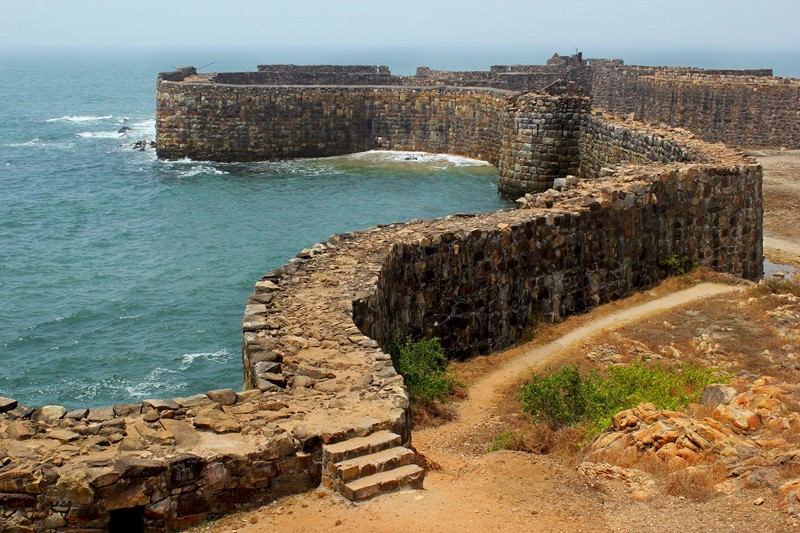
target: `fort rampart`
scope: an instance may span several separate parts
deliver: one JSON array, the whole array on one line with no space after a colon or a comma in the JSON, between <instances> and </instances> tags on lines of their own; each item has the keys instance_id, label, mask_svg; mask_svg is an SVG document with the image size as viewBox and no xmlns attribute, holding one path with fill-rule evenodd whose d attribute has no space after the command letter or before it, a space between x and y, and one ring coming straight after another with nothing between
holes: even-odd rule
<instances>
[{"instance_id":1,"label":"fort rampart","mask_svg":"<svg viewBox=\"0 0 800 533\"><path fill-rule=\"evenodd\" d=\"M800 147L800 80L792 79L693 74L680 76L646 76L638 78L638 97L636 101L636 118L644 121L684 127L694 132L705 140L743 146L769 146Z\"/></svg>"},{"instance_id":2,"label":"fort rampart","mask_svg":"<svg viewBox=\"0 0 800 533\"><path fill-rule=\"evenodd\" d=\"M244 391L220 390L192 396L69 411L59 406L27 407L0 397L0 529L12 531L114 531L132 523L147 531L170 531L243 507L309 489L330 478L337 449L359 437L392 433L396 447L409 447L411 438L407 393L384 348L391 334L439 335L450 357L461 358L498 349L515 342L531 314L553 319L588 309L653 284L668 275L662 260L680 255L715 270L757 280L762 271L762 228L761 169L754 161L720 145L708 145L683 132L663 130L589 111L589 98L560 85L544 93L516 94L493 88L363 86L282 88L211 83L185 71L160 77L158 123L161 155L197 157L182 146L200 146L209 159L225 159L226 149L254 160L265 144L285 157L324 155L371 148L375 137L385 137L391 147L455 152L492 161L499 167L501 187L521 196L523 208L378 227L334 237L305 251L258 282L247 302L242 324ZM567 188L530 195L571 173Z\"/></svg>"}]
</instances>

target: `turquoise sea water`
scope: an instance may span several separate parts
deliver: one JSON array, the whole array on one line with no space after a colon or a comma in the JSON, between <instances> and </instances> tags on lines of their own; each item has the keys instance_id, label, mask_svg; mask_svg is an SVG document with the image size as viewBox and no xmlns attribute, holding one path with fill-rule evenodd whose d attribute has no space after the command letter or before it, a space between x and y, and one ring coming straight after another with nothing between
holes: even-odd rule
<instances>
[{"instance_id":1,"label":"turquoise sea water","mask_svg":"<svg viewBox=\"0 0 800 533\"><path fill-rule=\"evenodd\" d=\"M154 138L155 81L157 73L179 65L216 63L206 70L253 70L261 62L388 64L395 74L412 73L417 65L454 69L485 69L493 63L542 63L553 51L433 51L289 51L244 52L183 50L174 52L0 52L0 393L31 405L99 406L151 397L186 395L241 384L240 325L245 299L263 273L283 264L301 249L339 233L388 222L497 209L509 205L497 197L495 168L458 157L378 153L276 163L226 164L157 161L153 151L131 151L133 141ZM776 62L721 63L719 58L693 64L724 67L775 66L777 74L799 75L788 56ZM123 125L132 129L125 134L117 133ZM779 72L776 63L789 65Z\"/></svg>"}]
</instances>

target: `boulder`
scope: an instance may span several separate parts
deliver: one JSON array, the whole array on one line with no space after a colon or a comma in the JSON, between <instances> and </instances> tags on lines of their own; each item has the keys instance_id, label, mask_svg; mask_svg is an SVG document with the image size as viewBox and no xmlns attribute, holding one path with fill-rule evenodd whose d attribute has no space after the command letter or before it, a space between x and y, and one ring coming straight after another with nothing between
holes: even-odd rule
<instances>
[{"instance_id":1,"label":"boulder","mask_svg":"<svg viewBox=\"0 0 800 533\"><path fill-rule=\"evenodd\" d=\"M237 432L241 430L241 426L238 420L234 417L223 412L223 411L216 406L202 409L194 419L194 426L199 429L209 429L217 433Z\"/></svg>"},{"instance_id":2,"label":"boulder","mask_svg":"<svg viewBox=\"0 0 800 533\"><path fill-rule=\"evenodd\" d=\"M734 388L727 385L719 384L713 384L706 387L703 391L700 403L701 405L716 406L723 403L726 403L733 399L736 395L736 391Z\"/></svg>"},{"instance_id":3,"label":"boulder","mask_svg":"<svg viewBox=\"0 0 800 533\"><path fill-rule=\"evenodd\" d=\"M235 404L237 399L236 393L231 389L221 389L219 390L214 390L207 393L208 398L217 403L224 406L229 406Z\"/></svg>"}]
</instances>

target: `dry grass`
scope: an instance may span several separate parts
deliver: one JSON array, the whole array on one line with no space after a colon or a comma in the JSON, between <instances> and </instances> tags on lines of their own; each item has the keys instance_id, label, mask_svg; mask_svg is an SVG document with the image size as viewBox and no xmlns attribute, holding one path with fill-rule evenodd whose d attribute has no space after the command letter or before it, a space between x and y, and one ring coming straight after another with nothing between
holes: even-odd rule
<instances>
[{"instance_id":1,"label":"dry grass","mask_svg":"<svg viewBox=\"0 0 800 533\"><path fill-rule=\"evenodd\" d=\"M448 401L447 403L436 400L412 403L411 407L412 419L415 428L420 428L437 427L455 419L456 415L456 409L452 402ZM451 398L455 400L463 399L466 395L465 388L457 386Z\"/></svg>"},{"instance_id":2,"label":"dry grass","mask_svg":"<svg viewBox=\"0 0 800 533\"><path fill-rule=\"evenodd\" d=\"M667 477L665 489L666 493L673 496L682 496L691 499L701 501L707 500L716 495L715 486L725 480L728 476L728 472L724 466L717 464L713 464L702 467L689 467L676 470Z\"/></svg>"}]
</instances>

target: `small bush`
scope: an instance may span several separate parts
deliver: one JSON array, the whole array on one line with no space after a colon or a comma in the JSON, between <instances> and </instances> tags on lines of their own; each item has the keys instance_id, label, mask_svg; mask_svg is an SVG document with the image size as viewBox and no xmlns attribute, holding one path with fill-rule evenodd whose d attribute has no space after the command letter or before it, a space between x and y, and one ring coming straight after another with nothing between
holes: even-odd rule
<instances>
[{"instance_id":1,"label":"small bush","mask_svg":"<svg viewBox=\"0 0 800 533\"><path fill-rule=\"evenodd\" d=\"M685 254L676 254L659 260L659 265L666 270L668 275L670 276L687 274L693 271L697 266L695 262Z\"/></svg>"},{"instance_id":2,"label":"small bush","mask_svg":"<svg viewBox=\"0 0 800 533\"><path fill-rule=\"evenodd\" d=\"M443 401L454 392L455 382L447 375L447 361L440 342L438 338L431 338L414 341L407 336L403 341L391 343L390 351L395 368L404 378L411 400L421 402Z\"/></svg>"},{"instance_id":3,"label":"small bush","mask_svg":"<svg viewBox=\"0 0 800 533\"><path fill-rule=\"evenodd\" d=\"M583 377L577 366L567 366L549 375L534 375L530 382L522 386L518 399L522 402L523 410L532 415L536 423L545 423L556 429L580 423L587 423L586 437L591 438L610 425L615 414L643 403L652 403L661 409L679 409L699 400L704 387L712 383L723 381L716 371L686 364L673 368L634 363L630 365L609 368L606 377L594 371Z\"/></svg>"}]
</instances>

